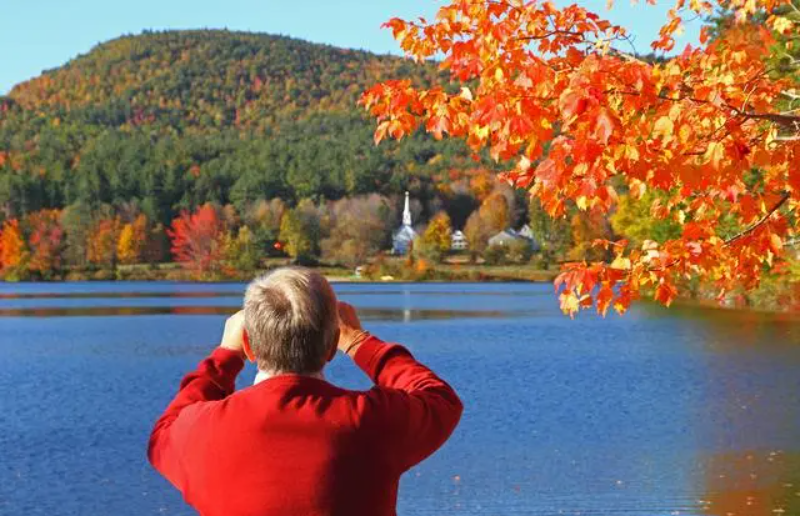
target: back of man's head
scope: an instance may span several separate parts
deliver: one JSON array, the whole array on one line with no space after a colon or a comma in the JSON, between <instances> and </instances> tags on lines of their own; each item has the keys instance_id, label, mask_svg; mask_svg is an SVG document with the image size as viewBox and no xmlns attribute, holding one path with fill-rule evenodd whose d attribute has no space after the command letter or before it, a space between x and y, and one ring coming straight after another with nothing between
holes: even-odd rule
<instances>
[{"instance_id":1,"label":"back of man's head","mask_svg":"<svg viewBox=\"0 0 800 516\"><path fill-rule=\"evenodd\" d=\"M337 302L331 286L323 276L306 268L290 267L278 269L251 282L246 291L244 303L245 325L250 345L259 367L263 371L302 374L316 373L322 369L331 353L338 327Z\"/></svg>"}]
</instances>

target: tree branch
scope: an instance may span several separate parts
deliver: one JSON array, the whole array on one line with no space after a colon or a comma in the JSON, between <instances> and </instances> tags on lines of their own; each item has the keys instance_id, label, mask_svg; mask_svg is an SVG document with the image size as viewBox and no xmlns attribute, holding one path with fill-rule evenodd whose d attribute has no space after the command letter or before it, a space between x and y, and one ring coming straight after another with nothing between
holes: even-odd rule
<instances>
[{"instance_id":1,"label":"tree branch","mask_svg":"<svg viewBox=\"0 0 800 516\"><path fill-rule=\"evenodd\" d=\"M790 192L785 192L783 196L779 200L762 218L745 230L724 241L724 247L728 247L732 245L743 238L747 237L768 221L772 216L775 213L790 199Z\"/></svg>"}]
</instances>

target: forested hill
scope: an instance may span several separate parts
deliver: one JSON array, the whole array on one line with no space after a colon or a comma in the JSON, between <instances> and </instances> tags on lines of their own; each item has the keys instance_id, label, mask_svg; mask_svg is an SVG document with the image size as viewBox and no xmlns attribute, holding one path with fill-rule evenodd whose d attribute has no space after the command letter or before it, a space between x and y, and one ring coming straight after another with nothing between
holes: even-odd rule
<instances>
[{"instance_id":1,"label":"forested hill","mask_svg":"<svg viewBox=\"0 0 800 516\"><path fill-rule=\"evenodd\" d=\"M370 192L395 195L409 186L419 198L433 197L432 177L451 169L472 166L468 151L458 143L438 143L423 134L399 144L372 145L373 124L355 104L361 92L370 85L389 78L408 78L417 83L426 84L442 80L434 65L417 65L399 58L337 48L279 36L211 30L150 33L123 37L97 46L92 51L13 89L7 97L0 97L0 219L48 207L63 207L76 203L117 206L134 203L154 220L169 221L180 210L207 202L232 203L240 210L257 199L280 197L294 203L301 198L330 199Z\"/></svg>"}]
</instances>

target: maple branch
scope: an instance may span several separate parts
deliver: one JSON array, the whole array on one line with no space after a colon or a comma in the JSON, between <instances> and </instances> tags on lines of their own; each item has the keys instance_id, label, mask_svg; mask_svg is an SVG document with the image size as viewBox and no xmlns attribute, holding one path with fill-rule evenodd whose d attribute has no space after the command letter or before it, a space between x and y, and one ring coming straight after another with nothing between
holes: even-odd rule
<instances>
[{"instance_id":1,"label":"maple branch","mask_svg":"<svg viewBox=\"0 0 800 516\"><path fill-rule=\"evenodd\" d=\"M583 33L575 31L559 30L553 30L538 36L521 36L513 39L520 41L527 41L540 40L548 38L557 35L563 35L574 36L578 37L579 41L588 41L583 37Z\"/></svg>"},{"instance_id":2,"label":"maple branch","mask_svg":"<svg viewBox=\"0 0 800 516\"><path fill-rule=\"evenodd\" d=\"M790 192L785 192L784 194L768 212L760 219L755 223L743 231L724 241L723 247L729 247L739 240L751 234L768 221L790 198Z\"/></svg>"},{"instance_id":3,"label":"maple branch","mask_svg":"<svg viewBox=\"0 0 800 516\"><path fill-rule=\"evenodd\" d=\"M781 125L790 126L795 126L800 124L800 116L777 113L758 113L743 111L733 106L727 105L727 107L733 111L739 116L752 119L767 120Z\"/></svg>"}]
</instances>

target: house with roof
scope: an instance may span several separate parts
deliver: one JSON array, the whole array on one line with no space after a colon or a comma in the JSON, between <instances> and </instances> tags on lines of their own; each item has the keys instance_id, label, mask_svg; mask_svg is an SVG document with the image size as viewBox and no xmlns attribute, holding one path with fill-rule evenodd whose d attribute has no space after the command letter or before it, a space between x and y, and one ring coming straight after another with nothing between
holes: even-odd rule
<instances>
[{"instance_id":1,"label":"house with roof","mask_svg":"<svg viewBox=\"0 0 800 516\"><path fill-rule=\"evenodd\" d=\"M528 224L523 225L517 232L517 234L522 237L534 241L536 240L534 234L532 230Z\"/></svg>"},{"instance_id":2,"label":"house with roof","mask_svg":"<svg viewBox=\"0 0 800 516\"><path fill-rule=\"evenodd\" d=\"M514 230L510 228L508 228L496 234L488 239L489 246L505 246L511 243L516 241L520 238Z\"/></svg>"},{"instance_id":3,"label":"house with roof","mask_svg":"<svg viewBox=\"0 0 800 516\"><path fill-rule=\"evenodd\" d=\"M450 248L454 251L462 251L468 249L468 243L465 235L461 230L457 230L451 233L451 244Z\"/></svg>"},{"instance_id":4,"label":"house with roof","mask_svg":"<svg viewBox=\"0 0 800 516\"><path fill-rule=\"evenodd\" d=\"M528 242L534 251L538 251L540 247L530 227L526 224L518 231L511 228L508 228L496 234L488 239L488 246L505 246L514 242L522 240Z\"/></svg>"}]
</instances>

